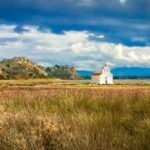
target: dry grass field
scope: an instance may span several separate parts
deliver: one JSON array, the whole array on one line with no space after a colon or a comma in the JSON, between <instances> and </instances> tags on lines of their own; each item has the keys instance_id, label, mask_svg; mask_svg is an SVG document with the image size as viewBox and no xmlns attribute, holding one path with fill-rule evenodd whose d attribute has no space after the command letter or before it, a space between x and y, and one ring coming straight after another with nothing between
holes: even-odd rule
<instances>
[{"instance_id":1,"label":"dry grass field","mask_svg":"<svg viewBox=\"0 0 150 150\"><path fill-rule=\"evenodd\" d=\"M60 81L55 82L49 79L48 81L16 81L0 81L0 150L150 150L150 86L146 85L141 86L139 85L116 85L110 86L74 85L64 81L58 82ZM50 86L39 86L44 83ZM35 86L28 86L33 85Z\"/></svg>"}]
</instances>

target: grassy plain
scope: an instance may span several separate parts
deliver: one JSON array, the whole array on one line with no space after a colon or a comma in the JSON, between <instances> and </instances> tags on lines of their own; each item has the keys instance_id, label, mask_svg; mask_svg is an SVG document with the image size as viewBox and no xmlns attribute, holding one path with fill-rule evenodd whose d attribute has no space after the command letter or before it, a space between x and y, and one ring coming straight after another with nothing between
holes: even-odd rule
<instances>
[{"instance_id":1,"label":"grassy plain","mask_svg":"<svg viewBox=\"0 0 150 150\"><path fill-rule=\"evenodd\" d=\"M150 85L122 85L102 86L87 84L76 84L70 81L54 80L51 79L47 80L41 79L43 80L0 81L0 150L79 150L150 150Z\"/></svg>"}]
</instances>

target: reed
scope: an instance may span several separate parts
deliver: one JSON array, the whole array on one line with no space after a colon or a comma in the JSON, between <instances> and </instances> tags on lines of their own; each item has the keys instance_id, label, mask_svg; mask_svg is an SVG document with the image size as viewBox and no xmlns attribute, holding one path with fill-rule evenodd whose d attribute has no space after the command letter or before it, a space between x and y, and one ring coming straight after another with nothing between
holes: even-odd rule
<instances>
[{"instance_id":1,"label":"reed","mask_svg":"<svg viewBox=\"0 0 150 150\"><path fill-rule=\"evenodd\" d=\"M85 150L83 149L92 150L150 150L150 88L142 88L139 86L135 88L124 87L124 88L81 88L33 88L10 88L0 89L0 149L3 150L33 150Z\"/></svg>"}]
</instances>

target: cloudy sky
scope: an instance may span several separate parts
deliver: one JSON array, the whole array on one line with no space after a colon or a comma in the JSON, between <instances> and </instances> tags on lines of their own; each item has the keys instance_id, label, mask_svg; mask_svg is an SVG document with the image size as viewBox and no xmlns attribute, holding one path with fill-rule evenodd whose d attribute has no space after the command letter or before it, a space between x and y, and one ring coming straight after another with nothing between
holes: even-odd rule
<instances>
[{"instance_id":1,"label":"cloudy sky","mask_svg":"<svg viewBox=\"0 0 150 150\"><path fill-rule=\"evenodd\" d=\"M104 63L110 63L113 67L128 66L150 67L150 0L0 0L0 59L8 58L16 56L25 56L43 65L50 66L54 64L63 64L73 65L79 69L96 70L101 67Z\"/></svg>"}]
</instances>

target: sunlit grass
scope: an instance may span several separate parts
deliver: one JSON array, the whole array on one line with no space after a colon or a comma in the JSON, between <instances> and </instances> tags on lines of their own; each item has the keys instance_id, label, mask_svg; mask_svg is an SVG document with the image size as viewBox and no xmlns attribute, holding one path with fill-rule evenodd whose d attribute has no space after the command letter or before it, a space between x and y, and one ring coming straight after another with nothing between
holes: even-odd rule
<instances>
[{"instance_id":1,"label":"sunlit grass","mask_svg":"<svg viewBox=\"0 0 150 150\"><path fill-rule=\"evenodd\" d=\"M123 85L124 87L129 86L149 86L150 84L150 80L147 79L143 80L138 79L125 80L117 79L119 80L114 80L114 85L106 85L92 84L91 80L65 80L53 78L42 78L40 79L30 79L14 80L0 80L0 87L13 86L44 86L48 86L55 85L53 86L59 85L57 86L64 85L70 85L71 87L76 86L74 87L85 88L89 88L93 87L97 88L102 87L111 87L111 88L116 86L119 87L120 85L121 89Z\"/></svg>"},{"instance_id":2,"label":"sunlit grass","mask_svg":"<svg viewBox=\"0 0 150 150\"><path fill-rule=\"evenodd\" d=\"M54 79L48 78L50 79L31 79L17 80L0 80L0 86L16 86L14 85L18 86L22 86L20 85L24 86L28 86L41 85L46 85L55 83L56 84L67 83L69 82L64 80L58 79Z\"/></svg>"},{"instance_id":3,"label":"sunlit grass","mask_svg":"<svg viewBox=\"0 0 150 150\"><path fill-rule=\"evenodd\" d=\"M19 150L21 149L26 150L30 149L45 150L80 150L84 149L91 150L146 150L150 149L150 87L144 87L136 86L138 87L100 88L60 88L28 88L24 89L14 88L6 88L0 90L0 149L8 150L15 149Z\"/></svg>"}]
</instances>

